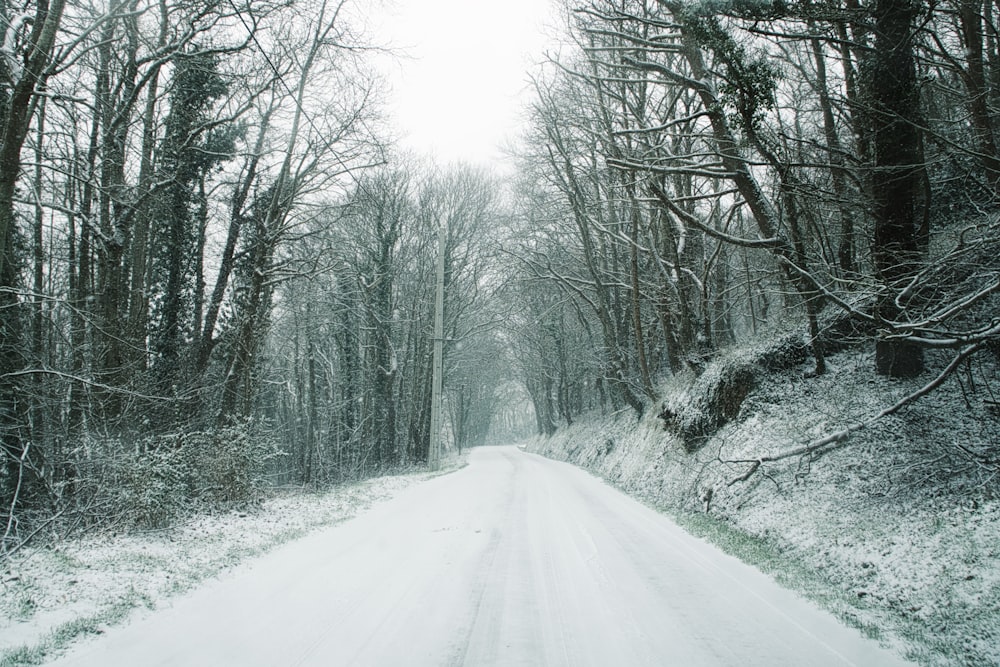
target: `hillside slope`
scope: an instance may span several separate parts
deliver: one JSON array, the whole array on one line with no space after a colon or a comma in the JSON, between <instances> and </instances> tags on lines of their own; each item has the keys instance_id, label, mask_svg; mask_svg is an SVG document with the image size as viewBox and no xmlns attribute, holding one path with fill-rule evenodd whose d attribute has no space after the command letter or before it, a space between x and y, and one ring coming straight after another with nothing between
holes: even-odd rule
<instances>
[{"instance_id":1,"label":"hillside slope","mask_svg":"<svg viewBox=\"0 0 1000 667\"><path fill-rule=\"evenodd\" d=\"M806 378L809 362L792 359L781 372L773 370L774 343L761 349L732 352L707 367L699 377L675 377L662 388L660 404L638 423L630 412L591 417L526 444L531 451L578 464L675 517L682 525L754 564L920 664L939 666L1000 664L1000 440L1000 420L991 388L1000 387L996 358L981 355L937 391L896 413L878 420L830 449L759 464L753 462L803 445L867 419L917 389L932 375L911 382L888 380L872 374L874 349L844 351L831 357L828 375Z\"/></svg>"}]
</instances>

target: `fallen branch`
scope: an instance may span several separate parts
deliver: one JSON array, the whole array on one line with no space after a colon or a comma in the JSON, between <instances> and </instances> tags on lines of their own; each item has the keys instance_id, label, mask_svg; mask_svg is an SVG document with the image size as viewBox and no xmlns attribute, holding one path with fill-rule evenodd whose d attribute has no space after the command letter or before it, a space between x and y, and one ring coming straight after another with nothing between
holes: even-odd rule
<instances>
[{"instance_id":1,"label":"fallen branch","mask_svg":"<svg viewBox=\"0 0 1000 667\"><path fill-rule=\"evenodd\" d=\"M763 462L763 458L762 460L751 461L751 464L747 471L727 483L727 486L731 486L737 483L745 481L751 477L760 467ZM747 462L742 460L737 461L723 461L727 463Z\"/></svg>"},{"instance_id":2,"label":"fallen branch","mask_svg":"<svg viewBox=\"0 0 1000 667\"><path fill-rule=\"evenodd\" d=\"M986 341L980 341L962 349L955 357L931 382L867 419L850 425L841 430L799 447L753 459L724 460L724 463L751 464L747 470L727 483L727 486L746 481L766 463L779 461L793 457L811 455L832 450L841 445L853 434L870 426L882 418L893 414L937 389L959 366L962 362L986 346Z\"/></svg>"}]
</instances>

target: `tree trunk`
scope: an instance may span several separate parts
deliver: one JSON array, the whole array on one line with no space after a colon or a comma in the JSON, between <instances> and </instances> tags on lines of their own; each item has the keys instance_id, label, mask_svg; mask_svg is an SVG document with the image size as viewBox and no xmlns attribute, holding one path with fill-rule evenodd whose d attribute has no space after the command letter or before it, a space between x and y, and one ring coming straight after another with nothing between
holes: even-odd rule
<instances>
[{"instance_id":1,"label":"tree trunk","mask_svg":"<svg viewBox=\"0 0 1000 667\"><path fill-rule=\"evenodd\" d=\"M65 5L65 0L54 0L50 3L41 0L35 4L35 15L25 49L27 55L21 75L11 89L0 128L0 312L4 313L0 321L0 451L7 480L15 480L25 452L25 445L19 425L23 423L24 403L20 398L20 384L12 374L24 369L21 318L21 304L16 291L19 285L19 259L15 253L16 221L14 206L16 186L21 170L21 153L35 108L38 91L44 88L48 73L48 66ZM13 488L0 488L0 501L9 504L13 499Z\"/></svg>"},{"instance_id":2,"label":"tree trunk","mask_svg":"<svg viewBox=\"0 0 1000 667\"><path fill-rule=\"evenodd\" d=\"M45 340L44 271L45 256L44 247L44 210L41 200L41 195L45 190L42 167L44 160L43 144L45 133L45 98L39 105L36 135L34 181L34 189L37 194L35 204L32 247L33 261L31 348L31 358L33 363L45 367ZM32 441L44 448L46 442L47 422L45 389L46 383L44 374L37 374L33 379L31 418Z\"/></svg>"},{"instance_id":3,"label":"tree trunk","mask_svg":"<svg viewBox=\"0 0 1000 667\"><path fill-rule=\"evenodd\" d=\"M977 144L979 161L985 171L990 186L995 192L1000 192L1000 160L993 128L994 120L991 116L989 105L989 92L983 58L983 19L979 12L983 1L960 0L959 9L960 29L966 52L966 68L959 71L967 89L970 118Z\"/></svg>"},{"instance_id":4,"label":"tree trunk","mask_svg":"<svg viewBox=\"0 0 1000 667\"><path fill-rule=\"evenodd\" d=\"M921 186L923 169L920 132L913 119L919 119L921 110L912 43L912 24L919 7L911 0L877 0L875 8L876 39L868 85L875 116L874 139L875 156L873 213L875 222L873 252L876 278L883 287L876 308L877 318L887 324L876 344L876 371L880 374L895 377L912 377L922 373L923 367L923 349L910 342L891 336L891 324L906 315L895 301L900 288L916 271L922 258L919 239L922 214L917 208L922 200Z\"/></svg>"},{"instance_id":5,"label":"tree trunk","mask_svg":"<svg viewBox=\"0 0 1000 667\"><path fill-rule=\"evenodd\" d=\"M824 134L829 155L830 171L840 219L840 237L837 244L837 253L838 265L843 276L850 277L855 273L854 251L854 216L846 183L846 172L844 164L843 151L837 130L827 80L826 61L819 38L813 37L811 43L817 74L816 86L823 118Z\"/></svg>"},{"instance_id":6,"label":"tree trunk","mask_svg":"<svg viewBox=\"0 0 1000 667\"><path fill-rule=\"evenodd\" d=\"M195 376L203 374L207 368L215 342L214 334L218 318L235 264L235 253L245 215L244 209L251 191L257 180L257 171L273 109L273 106L264 115L260 123L253 153L248 160L241 181L235 186L229 210L229 227L213 291L209 301L200 335L195 366Z\"/></svg>"}]
</instances>

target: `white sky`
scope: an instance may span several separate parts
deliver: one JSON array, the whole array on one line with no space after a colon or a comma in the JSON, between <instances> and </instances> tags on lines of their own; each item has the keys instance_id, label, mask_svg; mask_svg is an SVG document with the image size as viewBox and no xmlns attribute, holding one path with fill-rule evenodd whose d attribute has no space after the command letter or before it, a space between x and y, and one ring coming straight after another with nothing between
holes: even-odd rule
<instances>
[{"instance_id":1,"label":"white sky","mask_svg":"<svg viewBox=\"0 0 1000 667\"><path fill-rule=\"evenodd\" d=\"M554 24L549 18L549 0L388 0L383 19L374 21L377 42L390 44L407 54L384 67L393 88L389 95L388 113L401 139L402 146L423 155L432 155L442 164L461 161L496 165L502 158L502 146L506 140L516 138L520 124L520 112L526 99L528 74L540 60L548 42L545 33Z\"/></svg>"}]
</instances>

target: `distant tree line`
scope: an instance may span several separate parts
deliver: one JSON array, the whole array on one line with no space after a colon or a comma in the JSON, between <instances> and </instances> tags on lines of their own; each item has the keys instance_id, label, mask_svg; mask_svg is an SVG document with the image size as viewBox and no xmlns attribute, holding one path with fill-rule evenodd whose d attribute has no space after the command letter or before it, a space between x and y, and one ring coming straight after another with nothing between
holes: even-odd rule
<instances>
[{"instance_id":1,"label":"distant tree line","mask_svg":"<svg viewBox=\"0 0 1000 667\"><path fill-rule=\"evenodd\" d=\"M275 309L267 379L259 401L260 414L278 425L284 449L296 457L301 482L327 481L427 459L430 436L432 336L438 230L445 225L445 291L444 326L447 424L451 443L459 449L484 443L499 403L497 390L504 357L497 337L496 292L500 283L494 249L500 202L494 177L480 170L463 166L444 171L414 165L376 169L357 180L340 207L330 208L306 224L287 261L296 278L288 282Z\"/></svg>"}]
</instances>

